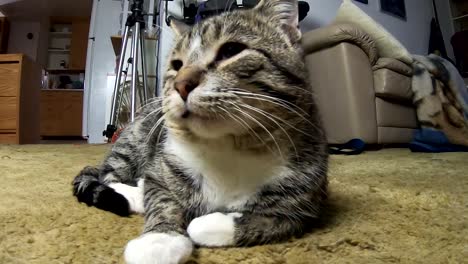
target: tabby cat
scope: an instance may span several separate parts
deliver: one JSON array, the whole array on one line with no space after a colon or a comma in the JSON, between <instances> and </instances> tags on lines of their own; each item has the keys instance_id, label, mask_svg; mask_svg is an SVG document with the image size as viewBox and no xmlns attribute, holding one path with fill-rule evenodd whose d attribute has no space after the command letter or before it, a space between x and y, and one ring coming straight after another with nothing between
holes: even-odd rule
<instances>
[{"instance_id":1,"label":"tabby cat","mask_svg":"<svg viewBox=\"0 0 468 264\"><path fill-rule=\"evenodd\" d=\"M151 102L141 110L137 119L125 129L102 165L96 168L88 167L82 170L73 182L74 194L79 201L121 215L136 213L145 214L145 223L142 235L127 244L124 255L127 263L182 263L190 257L194 245L213 247L246 246L282 241L293 236L300 236L311 221L318 217L321 205L327 195L327 175L328 157L325 137L309 85L300 43L301 35L298 29L298 17L297 0L262 0L255 8L248 10L237 10L209 18L191 27L173 23L176 40L165 75L163 97Z\"/></svg>"}]
</instances>

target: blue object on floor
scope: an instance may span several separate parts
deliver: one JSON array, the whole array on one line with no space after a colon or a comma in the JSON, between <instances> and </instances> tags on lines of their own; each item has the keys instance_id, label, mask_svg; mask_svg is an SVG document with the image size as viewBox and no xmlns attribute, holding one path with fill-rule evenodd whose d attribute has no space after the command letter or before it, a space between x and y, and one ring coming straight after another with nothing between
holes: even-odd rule
<instances>
[{"instance_id":1,"label":"blue object on floor","mask_svg":"<svg viewBox=\"0 0 468 264\"><path fill-rule=\"evenodd\" d=\"M331 146L329 148L329 153L332 154L355 155L357 155L362 153L365 149L365 143L363 140L359 139L353 139L348 142L344 144Z\"/></svg>"},{"instance_id":2,"label":"blue object on floor","mask_svg":"<svg viewBox=\"0 0 468 264\"><path fill-rule=\"evenodd\" d=\"M468 152L468 147L459 145L451 144L448 139L443 132L437 130L427 129L423 128L415 132L414 140L409 144L410 151L417 152L435 153L446 152Z\"/></svg>"},{"instance_id":3,"label":"blue object on floor","mask_svg":"<svg viewBox=\"0 0 468 264\"><path fill-rule=\"evenodd\" d=\"M195 17L195 23L201 22L200 21L204 18L202 18L201 14L204 10L206 6L205 7L205 3L201 3L198 8L197 13Z\"/></svg>"}]
</instances>

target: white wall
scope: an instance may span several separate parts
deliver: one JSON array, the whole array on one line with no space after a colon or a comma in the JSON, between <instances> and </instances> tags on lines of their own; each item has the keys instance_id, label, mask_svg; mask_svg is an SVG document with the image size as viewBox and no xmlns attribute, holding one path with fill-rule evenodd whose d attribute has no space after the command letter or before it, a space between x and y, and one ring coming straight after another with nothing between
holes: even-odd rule
<instances>
[{"instance_id":1,"label":"white wall","mask_svg":"<svg viewBox=\"0 0 468 264\"><path fill-rule=\"evenodd\" d=\"M43 67L45 68L47 63L48 43L49 21L47 18L45 18L38 21L30 21L16 20L10 21L10 33L9 38L8 53L21 53L25 54L31 58ZM33 33L33 39L27 39L27 33Z\"/></svg>"},{"instance_id":2,"label":"white wall","mask_svg":"<svg viewBox=\"0 0 468 264\"><path fill-rule=\"evenodd\" d=\"M109 36L116 35L120 27L119 22L119 18L121 10L121 4L120 0L94 0L96 9L91 22L91 28L90 35L94 34L95 40L88 52L87 66L86 73L85 101L84 117L86 120L84 136L88 136L88 143L104 143L106 139L102 136L102 132L109 121L105 119L107 102L112 96L112 90L107 89L107 81L108 73L114 72L115 62L115 56Z\"/></svg>"},{"instance_id":3,"label":"white wall","mask_svg":"<svg viewBox=\"0 0 468 264\"><path fill-rule=\"evenodd\" d=\"M406 0L407 21L405 21L387 14L380 12L380 4L378 0L370 0L368 6L355 1L355 4L365 11L371 17L381 24L391 33L406 46L411 53L420 54L427 54L428 50L430 31L430 24L433 14L432 1L428 0ZM334 18L342 0L306 0L309 4L311 9L308 15L301 25L303 31L307 31L329 24Z\"/></svg>"},{"instance_id":4,"label":"white wall","mask_svg":"<svg viewBox=\"0 0 468 264\"><path fill-rule=\"evenodd\" d=\"M8 53L21 53L25 54L31 58L36 62L39 48L40 29L41 27L39 22L21 21L10 21L10 31L8 49ZM27 33L33 33L33 37L30 41L27 37Z\"/></svg>"},{"instance_id":5,"label":"white wall","mask_svg":"<svg viewBox=\"0 0 468 264\"><path fill-rule=\"evenodd\" d=\"M159 79L159 83L158 88L161 89L163 82L163 77L165 72L166 66L168 59L167 60L168 55L171 50L173 44L174 34L171 28L166 24L165 19L165 10L166 9L162 8L160 14L161 32L159 52L159 57L160 61L158 70L160 78ZM176 17L182 17L183 11L182 4L182 0L177 0L168 2L168 6L169 14Z\"/></svg>"}]
</instances>

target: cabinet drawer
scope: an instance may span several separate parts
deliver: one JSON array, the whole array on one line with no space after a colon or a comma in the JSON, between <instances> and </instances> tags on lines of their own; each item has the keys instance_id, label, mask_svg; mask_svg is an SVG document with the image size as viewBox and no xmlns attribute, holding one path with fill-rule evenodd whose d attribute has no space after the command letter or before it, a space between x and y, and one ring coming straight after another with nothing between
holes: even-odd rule
<instances>
[{"instance_id":1,"label":"cabinet drawer","mask_svg":"<svg viewBox=\"0 0 468 264\"><path fill-rule=\"evenodd\" d=\"M17 96L19 85L20 64L18 63L13 63L1 64L0 62L0 96Z\"/></svg>"},{"instance_id":2,"label":"cabinet drawer","mask_svg":"<svg viewBox=\"0 0 468 264\"><path fill-rule=\"evenodd\" d=\"M80 136L82 132L82 122L83 100L83 92L67 91L48 91L46 90L41 92L41 107L40 130L42 136Z\"/></svg>"},{"instance_id":3,"label":"cabinet drawer","mask_svg":"<svg viewBox=\"0 0 468 264\"><path fill-rule=\"evenodd\" d=\"M44 100L56 100L60 98L61 93L57 91L50 91L44 90L42 91L41 92L41 99Z\"/></svg>"},{"instance_id":4,"label":"cabinet drawer","mask_svg":"<svg viewBox=\"0 0 468 264\"><path fill-rule=\"evenodd\" d=\"M17 135L14 133L1 133L0 131L0 144L17 144Z\"/></svg>"},{"instance_id":5,"label":"cabinet drawer","mask_svg":"<svg viewBox=\"0 0 468 264\"><path fill-rule=\"evenodd\" d=\"M17 98L15 97L0 97L0 130L12 130L16 129L17 123L16 124L17 116Z\"/></svg>"}]
</instances>

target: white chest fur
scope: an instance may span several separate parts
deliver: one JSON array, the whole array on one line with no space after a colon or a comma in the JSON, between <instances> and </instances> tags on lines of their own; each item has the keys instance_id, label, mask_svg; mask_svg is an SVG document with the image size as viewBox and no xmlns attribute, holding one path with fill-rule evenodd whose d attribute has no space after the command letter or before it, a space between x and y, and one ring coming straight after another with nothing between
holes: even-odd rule
<instances>
[{"instance_id":1,"label":"white chest fur","mask_svg":"<svg viewBox=\"0 0 468 264\"><path fill-rule=\"evenodd\" d=\"M189 174L202 183L202 190L204 198L210 208L214 210L221 207L226 207L232 209L240 208L255 195L264 184L271 182L285 174L283 163L279 158L270 153L264 154L258 154L236 150L227 142L217 142L217 144L206 145L182 142L169 136L166 142L166 150L170 153L175 155L183 161L183 165Z\"/></svg>"}]
</instances>

